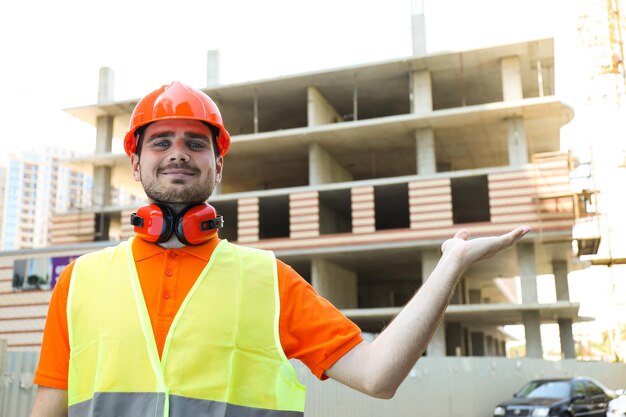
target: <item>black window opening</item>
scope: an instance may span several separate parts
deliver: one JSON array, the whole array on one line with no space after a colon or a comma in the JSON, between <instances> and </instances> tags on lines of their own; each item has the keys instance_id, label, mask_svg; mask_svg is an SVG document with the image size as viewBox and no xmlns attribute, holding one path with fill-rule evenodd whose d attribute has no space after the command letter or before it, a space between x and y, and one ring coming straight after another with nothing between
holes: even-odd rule
<instances>
[{"instance_id":1,"label":"black window opening","mask_svg":"<svg viewBox=\"0 0 626 417\"><path fill-rule=\"evenodd\" d=\"M485 345L484 334L481 332L471 332L471 336L472 356L485 356Z\"/></svg>"},{"instance_id":2,"label":"black window opening","mask_svg":"<svg viewBox=\"0 0 626 417\"><path fill-rule=\"evenodd\" d=\"M463 336L464 338L463 326L459 323L450 323L446 322L445 325L446 354L448 356L466 356L464 349L464 345Z\"/></svg>"},{"instance_id":3,"label":"black window opening","mask_svg":"<svg viewBox=\"0 0 626 417\"><path fill-rule=\"evenodd\" d=\"M289 198L287 194L284 196L276 196L259 198L259 239L285 238L289 237Z\"/></svg>"},{"instance_id":4,"label":"black window opening","mask_svg":"<svg viewBox=\"0 0 626 417\"><path fill-rule=\"evenodd\" d=\"M469 328L463 326L462 330L463 332L463 347L465 354L465 356L472 356L471 343L471 334Z\"/></svg>"},{"instance_id":5,"label":"black window opening","mask_svg":"<svg viewBox=\"0 0 626 417\"><path fill-rule=\"evenodd\" d=\"M109 241L109 234L111 223L111 213L96 213L95 218L95 241Z\"/></svg>"},{"instance_id":6,"label":"black window opening","mask_svg":"<svg viewBox=\"0 0 626 417\"><path fill-rule=\"evenodd\" d=\"M383 185L374 187L375 212L375 229L380 230L410 228L408 184L406 182L401 184Z\"/></svg>"},{"instance_id":7,"label":"black window opening","mask_svg":"<svg viewBox=\"0 0 626 417\"><path fill-rule=\"evenodd\" d=\"M357 267L358 297L358 308L370 308L403 307L414 295L422 283L419 263L415 262L407 255L403 254L395 255L404 259L389 259L377 254L371 254L371 258L360 260Z\"/></svg>"},{"instance_id":8,"label":"black window opening","mask_svg":"<svg viewBox=\"0 0 626 417\"><path fill-rule=\"evenodd\" d=\"M217 215L223 217L223 227L218 232L220 238L233 242L238 239L238 202L236 201L225 201L211 202L210 204L216 209Z\"/></svg>"},{"instance_id":9,"label":"black window opening","mask_svg":"<svg viewBox=\"0 0 626 417\"><path fill-rule=\"evenodd\" d=\"M452 207L454 224L465 223L486 222L490 222L490 210L488 184L488 179L486 175L479 176L456 178L451 178Z\"/></svg>"},{"instance_id":10,"label":"black window opening","mask_svg":"<svg viewBox=\"0 0 626 417\"><path fill-rule=\"evenodd\" d=\"M323 191L319 193L319 220L320 234L350 233L352 229L351 194L350 189L342 190Z\"/></svg>"}]
</instances>

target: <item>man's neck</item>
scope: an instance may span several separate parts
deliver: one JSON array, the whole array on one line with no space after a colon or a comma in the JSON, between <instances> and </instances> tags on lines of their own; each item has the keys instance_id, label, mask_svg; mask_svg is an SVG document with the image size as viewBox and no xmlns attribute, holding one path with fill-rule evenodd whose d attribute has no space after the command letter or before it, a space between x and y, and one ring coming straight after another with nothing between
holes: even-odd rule
<instances>
[{"instance_id":1,"label":"man's neck","mask_svg":"<svg viewBox=\"0 0 626 417\"><path fill-rule=\"evenodd\" d=\"M166 203L168 204L163 204L165 205L171 210L174 215L177 215L190 205L189 204L183 203Z\"/></svg>"},{"instance_id":2,"label":"man's neck","mask_svg":"<svg viewBox=\"0 0 626 417\"><path fill-rule=\"evenodd\" d=\"M172 236L166 242L158 243L159 246L166 249L179 249L186 246L186 245L179 241L176 235L172 233Z\"/></svg>"}]
</instances>

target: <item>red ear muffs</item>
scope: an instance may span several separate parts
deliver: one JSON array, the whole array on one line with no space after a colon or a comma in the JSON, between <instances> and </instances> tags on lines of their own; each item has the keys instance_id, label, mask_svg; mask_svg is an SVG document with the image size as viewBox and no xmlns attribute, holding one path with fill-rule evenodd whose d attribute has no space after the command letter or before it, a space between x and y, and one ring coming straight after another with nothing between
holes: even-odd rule
<instances>
[{"instance_id":1,"label":"red ear muffs","mask_svg":"<svg viewBox=\"0 0 626 417\"><path fill-rule=\"evenodd\" d=\"M174 231L180 242L186 245L198 245L207 241L213 237L217 229L223 226L223 221L222 216L217 216L216 210L210 205L206 204L191 206L184 210L178 215Z\"/></svg>"},{"instance_id":2,"label":"red ear muffs","mask_svg":"<svg viewBox=\"0 0 626 417\"><path fill-rule=\"evenodd\" d=\"M181 211L178 215L174 216L168 207L160 204L151 204L140 208L131 215L131 223L134 227L136 235L146 241L154 243L160 243L165 242L175 233L180 242L186 245L199 245L209 240L214 236L217 229L223 227L223 216L217 216L216 210L211 206L207 204L192 205Z\"/></svg>"},{"instance_id":3,"label":"red ear muffs","mask_svg":"<svg viewBox=\"0 0 626 417\"><path fill-rule=\"evenodd\" d=\"M131 223L134 227L135 234L142 239L154 243L161 243L167 241L171 236L173 232L174 220L174 216L168 207L156 204L151 204L139 208L136 213L131 214Z\"/></svg>"}]
</instances>

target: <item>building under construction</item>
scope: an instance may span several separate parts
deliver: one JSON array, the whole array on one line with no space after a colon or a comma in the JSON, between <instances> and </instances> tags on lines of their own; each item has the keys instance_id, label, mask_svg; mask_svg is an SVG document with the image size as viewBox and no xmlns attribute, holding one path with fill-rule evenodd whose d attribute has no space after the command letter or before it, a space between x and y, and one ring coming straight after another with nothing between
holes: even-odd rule
<instances>
[{"instance_id":1,"label":"building under construction","mask_svg":"<svg viewBox=\"0 0 626 417\"><path fill-rule=\"evenodd\" d=\"M504 325L524 324L528 357L542 358L541 323L559 323L563 357L575 357L571 323L578 321L578 306L568 300L567 274L576 262L572 255L572 230L577 218L586 217L586 194L570 192L570 157L559 152L559 129L573 117L573 112L554 95L554 46L551 38L482 49L422 55L389 61L231 85L209 85L203 90L217 102L234 142L225 162L225 178L210 201L226 219L221 238L274 251L365 331L377 333L387 324L428 276L438 261L441 242L465 226L476 236L503 233L520 224L530 224L534 231L516 248L470 270L461 281L441 327L427 351L430 356L505 356ZM93 174L93 204L56 215L51 226L50 246L40 253L76 255L130 237L129 215L136 208L111 205L111 184L141 190L131 178L127 156L111 153L113 137L122 137L137 100L114 101L112 70L102 69L98 103L66 110L78 118L98 128L94 155L67 162ZM14 306L10 315L16 316L25 302L40 325L7 334L10 347L37 347L50 292L11 293L11 281L5 278L3 302ZM555 274L557 303L538 304L536 275ZM10 277L13 257L35 256L35 252L7 253L5 275ZM579 250L593 250L594 240L576 241Z\"/></svg>"},{"instance_id":2,"label":"building under construction","mask_svg":"<svg viewBox=\"0 0 626 417\"><path fill-rule=\"evenodd\" d=\"M414 55L394 60L223 86L212 76L203 90L216 101L234 141L225 161L225 176L210 202L225 219L222 239L274 251L367 333L377 333L388 324L431 273L439 259L441 243L461 228L469 228L473 237L503 233L523 223L534 228L517 246L471 269L462 277L443 322L427 350L427 357L503 357L507 355L505 325L524 325L527 358L543 358L540 326L545 323L559 323L562 358L576 358L572 324L581 320L578 304L569 301L567 273L579 265L578 256L593 253L599 245L597 235L573 236L574 225L594 218L592 190L572 191L570 186L571 156L560 152L560 128L573 119L573 111L555 96L554 39L537 40L471 50ZM101 69L97 103L69 109L69 113L97 128L93 155L65 162L93 175L92 204L54 215L48 248L2 253L0 316L9 350L36 350L40 344L51 290L12 291L15 264L36 258L72 257L116 243L133 235L128 217L137 207L114 205L111 198L111 185L142 193L140 185L132 180L127 155L111 153L113 140L123 137L137 100L117 101L113 98L113 70ZM556 302L538 303L537 275L554 274ZM209 74L216 74L217 55L209 54Z\"/></svg>"}]
</instances>

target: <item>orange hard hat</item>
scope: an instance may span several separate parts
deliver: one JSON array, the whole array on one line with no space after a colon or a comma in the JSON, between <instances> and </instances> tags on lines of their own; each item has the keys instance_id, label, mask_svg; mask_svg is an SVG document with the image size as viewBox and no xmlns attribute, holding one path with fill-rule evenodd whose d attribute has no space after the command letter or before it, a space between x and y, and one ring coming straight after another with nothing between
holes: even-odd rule
<instances>
[{"instance_id":1,"label":"orange hard hat","mask_svg":"<svg viewBox=\"0 0 626 417\"><path fill-rule=\"evenodd\" d=\"M124 143L125 152L129 155L136 152L137 145L136 130L154 121L177 119L187 119L203 121L219 129L219 133L216 139L220 155L225 156L230 146L230 135L224 127L219 109L213 100L203 92L178 81L174 81L169 85L165 85L147 95L139 101L132 113L129 129L125 136Z\"/></svg>"}]
</instances>

